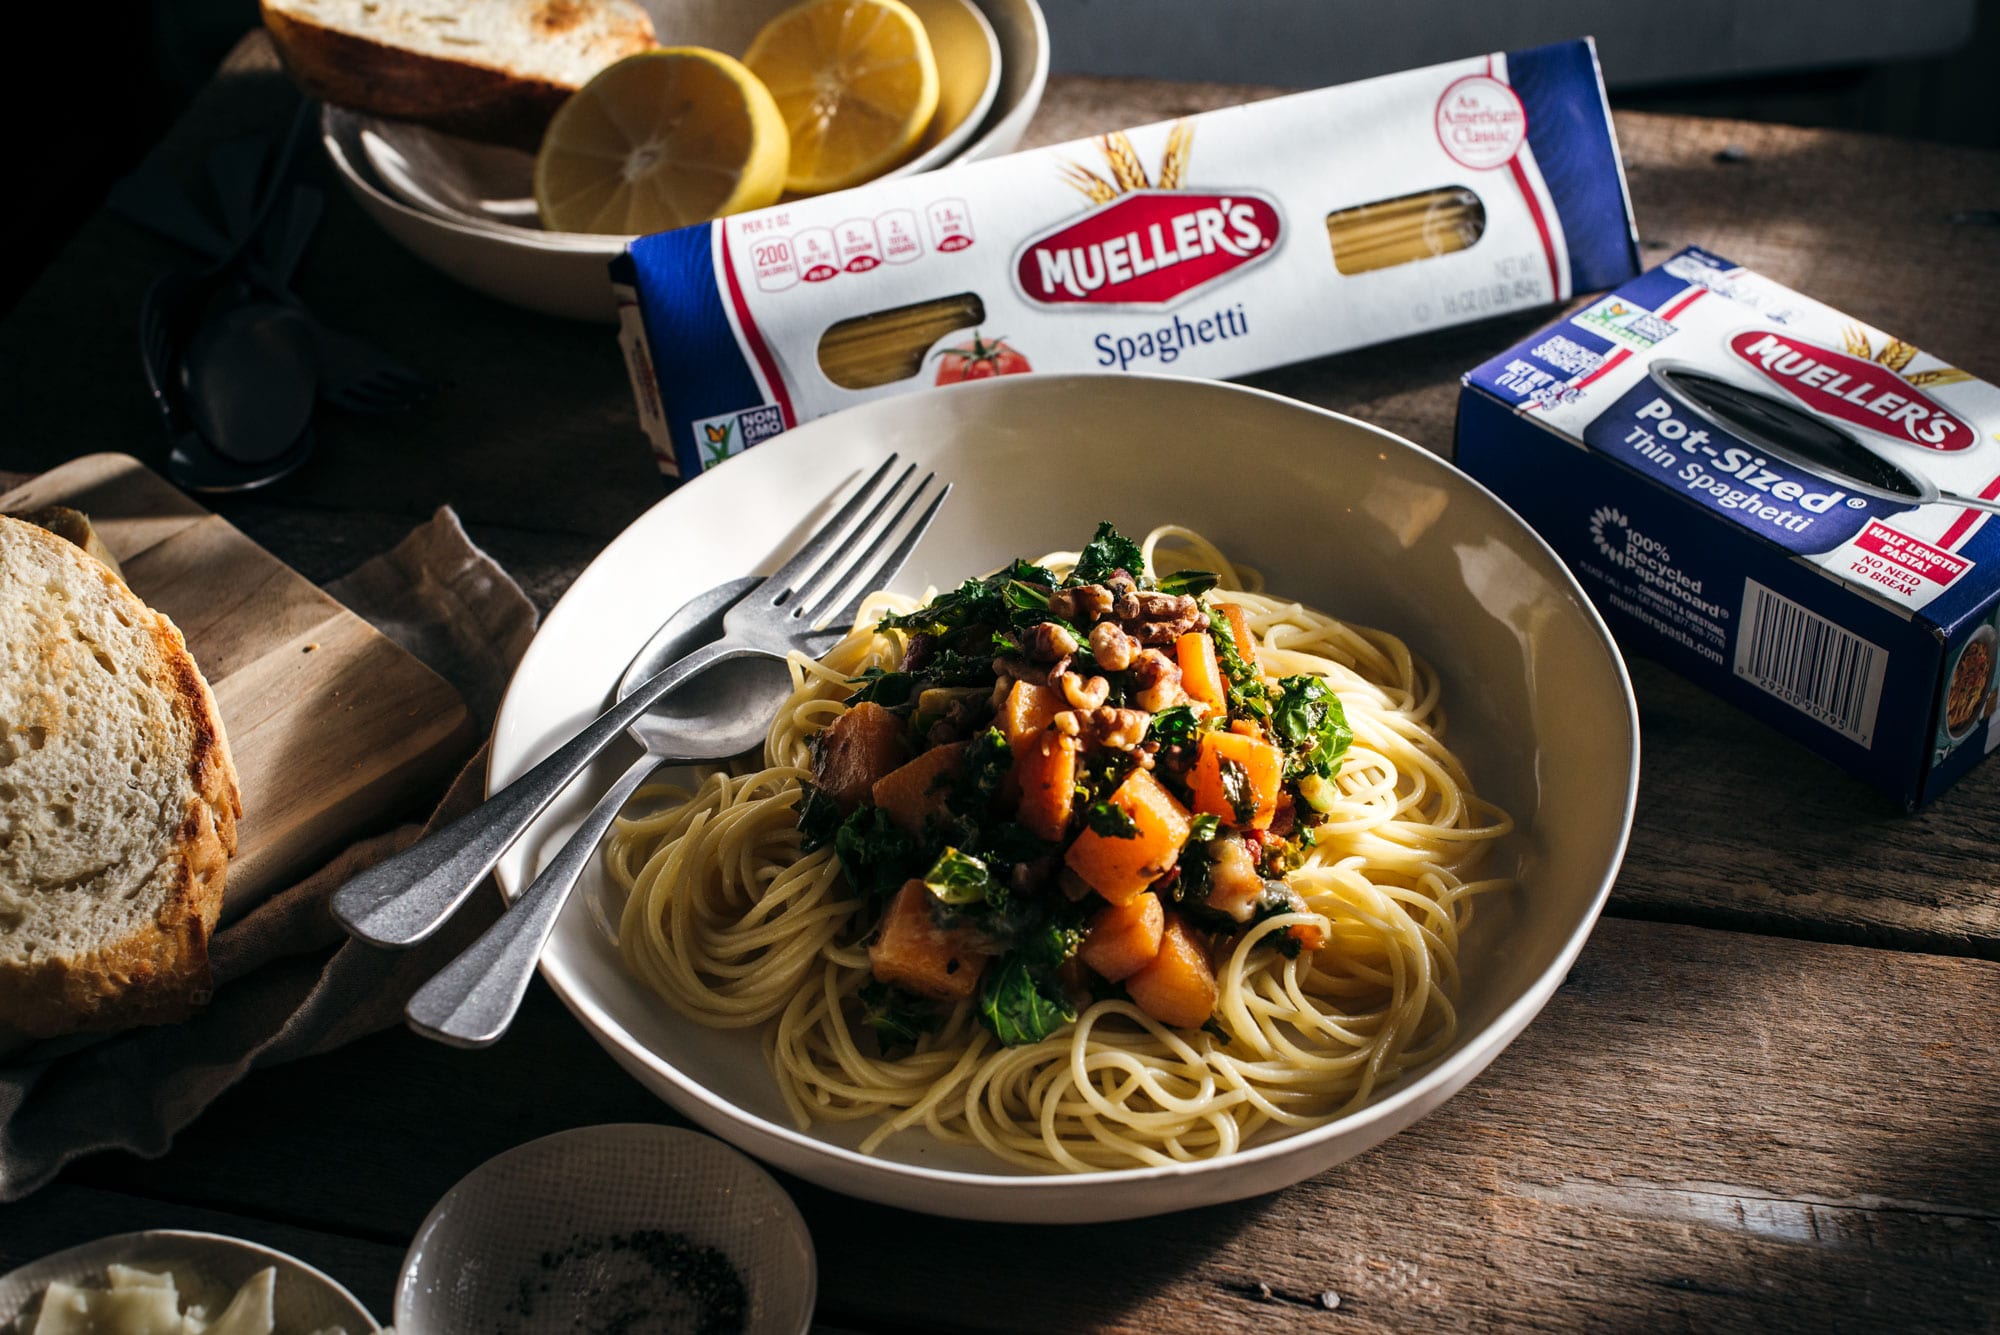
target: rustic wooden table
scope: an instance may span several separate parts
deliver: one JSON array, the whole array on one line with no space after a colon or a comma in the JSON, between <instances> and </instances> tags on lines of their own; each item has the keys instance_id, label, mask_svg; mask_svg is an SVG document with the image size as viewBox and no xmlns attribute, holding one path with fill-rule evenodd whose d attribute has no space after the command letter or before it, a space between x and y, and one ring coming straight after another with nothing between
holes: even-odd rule
<instances>
[{"instance_id":1,"label":"rustic wooden table","mask_svg":"<svg viewBox=\"0 0 2000 1335\"><path fill-rule=\"evenodd\" d=\"M1605 921L1546 1012L1474 1085L1417 1127L1350 1163L1266 1198L1135 1223L1064 1229L963 1224L904 1214L790 1182L820 1250L820 1325L827 1330L1359 1330L1455 1327L1817 1329L2000 1326L2000 847L2000 764L1986 766L1915 818L1647 660L1633 661L1647 747L1637 827ZM220 507L233 521L316 581L338 576L447 502L545 608L604 543L661 494L609 333L517 313L457 288L402 252L334 190L302 287L328 322L372 336L438 379L436 399L403 419L326 419L314 462L280 487ZM539 983L515 1031L492 1051L463 1054L389 1031L327 1056L251 1075L154 1161L99 1155L0 1215L0 1269L107 1232L150 1226L202 1226L271 1242L331 1270L385 1316L403 1247L438 1195L485 1158L540 1134L585 1123L673 1117L602 1054ZM2000 155L1859 136L1717 121L1621 114L1617 124L1648 261L1696 241L1991 376L2000 370ZM141 291L179 253L102 214L90 222L0 328L0 486L89 450L160 453L131 330ZM1260 385L1360 416L1448 453L1457 375L1541 322L1539 314L1442 333L1258 377ZM1043 143L1243 100L1275 90L1059 78L1030 134ZM289 97L260 38L247 40L159 152L188 176L216 141L281 124Z\"/></svg>"}]
</instances>

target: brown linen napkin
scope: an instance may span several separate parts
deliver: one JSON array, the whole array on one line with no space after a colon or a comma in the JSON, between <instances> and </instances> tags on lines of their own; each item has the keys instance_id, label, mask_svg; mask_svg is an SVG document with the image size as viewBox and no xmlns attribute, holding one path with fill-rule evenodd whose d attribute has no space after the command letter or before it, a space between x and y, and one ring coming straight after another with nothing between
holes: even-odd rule
<instances>
[{"instance_id":1,"label":"brown linen napkin","mask_svg":"<svg viewBox=\"0 0 2000 1335\"><path fill-rule=\"evenodd\" d=\"M434 938L410 952L384 952L348 940L327 910L327 900L346 879L414 842L423 830L409 825L355 844L309 878L272 896L217 932L210 946L216 993L209 1005L186 1023L51 1041L0 1058L0 1201L14 1201L40 1188L74 1157L116 1147L150 1158L166 1153L174 1136L249 1070L327 1051L399 1022L406 998L498 915L498 896L481 893ZM447 507L394 548L327 587L329 592L455 685L485 733L506 682L534 630L535 608L505 572L473 544ZM424 829L446 822L476 804L483 789L484 747L459 775Z\"/></svg>"}]
</instances>

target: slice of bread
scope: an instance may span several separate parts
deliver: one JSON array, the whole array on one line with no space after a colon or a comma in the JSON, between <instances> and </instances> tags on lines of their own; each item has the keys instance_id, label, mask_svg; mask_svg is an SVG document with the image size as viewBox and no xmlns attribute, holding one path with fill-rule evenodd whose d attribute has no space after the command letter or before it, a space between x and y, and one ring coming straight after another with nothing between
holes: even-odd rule
<instances>
[{"instance_id":1,"label":"slice of bread","mask_svg":"<svg viewBox=\"0 0 2000 1335\"><path fill-rule=\"evenodd\" d=\"M52 504L32 511L16 512L6 517L18 519L45 529L67 540L99 560L123 579L123 570L85 514L71 507Z\"/></svg>"},{"instance_id":2,"label":"slice of bread","mask_svg":"<svg viewBox=\"0 0 2000 1335\"><path fill-rule=\"evenodd\" d=\"M0 517L0 1025L35 1037L180 1019L206 998L210 984L207 948L218 915L241 807L237 776L211 694L173 623L141 602L111 570L69 542L32 524Z\"/></svg>"},{"instance_id":3,"label":"slice of bread","mask_svg":"<svg viewBox=\"0 0 2000 1335\"><path fill-rule=\"evenodd\" d=\"M610 63L656 45L648 13L628 0L261 0L263 19L293 80L311 97L372 114L416 121L470 137L534 149L553 112L575 91Z\"/></svg>"}]
</instances>

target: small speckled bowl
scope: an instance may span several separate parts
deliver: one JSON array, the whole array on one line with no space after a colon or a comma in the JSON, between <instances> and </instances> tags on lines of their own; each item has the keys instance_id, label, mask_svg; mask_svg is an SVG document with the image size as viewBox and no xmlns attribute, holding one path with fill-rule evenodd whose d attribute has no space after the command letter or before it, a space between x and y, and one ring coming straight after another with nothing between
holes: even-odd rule
<instances>
[{"instance_id":1,"label":"small speckled bowl","mask_svg":"<svg viewBox=\"0 0 2000 1335\"><path fill-rule=\"evenodd\" d=\"M740 1281L744 1335L798 1335L809 1326L816 1292L816 1261L806 1226L783 1189L748 1157L707 1135L652 1124L611 1124L556 1133L495 1157L454 1185L423 1222L406 1256L394 1304L394 1325L404 1335L441 1335L474 1330L508 1335L619 1329L628 1316L680 1317L688 1329L701 1329L703 1313L718 1318L731 1301L730 1272ZM722 1318L709 1328L737 1329Z\"/></svg>"}]
</instances>

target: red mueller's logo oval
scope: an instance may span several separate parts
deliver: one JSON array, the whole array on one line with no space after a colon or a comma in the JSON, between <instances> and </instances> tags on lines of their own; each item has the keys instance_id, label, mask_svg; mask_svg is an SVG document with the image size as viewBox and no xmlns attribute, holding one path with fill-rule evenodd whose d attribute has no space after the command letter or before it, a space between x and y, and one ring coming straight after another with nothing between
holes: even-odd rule
<instances>
[{"instance_id":1,"label":"red mueller's logo oval","mask_svg":"<svg viewBox=\"0 0 2000 1335\"><path fill-rule=\"evenodd\" d=\"M1889 368L1846 353L1823 348L1778 331L1750 330L1733 336L1728 343L1731 350L1812 411L1932 451L1966 450L1977 441L1976 433Z\"/></svg>"},{"instance_id":2,"label":"red mueller's logo oval","mask_svg":"<svg viewBox=\"0 0 2000 1335\"><path fill-rule=\"evenodd\" d=\"M1084 303L1164 306L1273 253L1281 231L1280 213L1267 197L1251 192L1206 193L1183 191L1137 190L1123 195L1075 221L1028 241L1015 256L1017 286L1032 301L1053 305Z\"/></svg>"}]
</instances>

